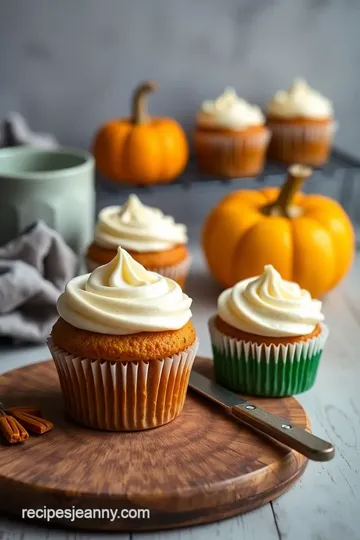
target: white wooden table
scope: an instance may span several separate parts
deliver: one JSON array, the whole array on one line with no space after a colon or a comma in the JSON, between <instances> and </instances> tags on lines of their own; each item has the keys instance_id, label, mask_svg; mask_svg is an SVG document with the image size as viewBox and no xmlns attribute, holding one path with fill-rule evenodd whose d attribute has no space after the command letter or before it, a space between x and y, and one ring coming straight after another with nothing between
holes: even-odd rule
<instances>
[{"instance_id":1,"label":"white wooden table","mask_svg":"<svg viewBox=\"0 0 360 540\"><path fill-rule=\"evenodd\" d=\"M330 440L336 445L336 458L328 464L310 463L303 477L292 489L277 500L251 513L221 522L204 526L166 532L143 534L99 534L68 532L40 527L10 520L4 517L0 518L0 540L39 540L47 538L62 540L69 540L117 538L139 540L151 539L156 540L278 540L360 540L360 254L354 267L342 285L325 299L324 310L331 333L322 360L316 387L298 398L310 416L314 433ZM194 263L188 291L194 300L193 309L194 321L200 340L200 354L210 355L210 342L207 334L206 321L214 310L218 290L207 274L200 252L194 253ZM16 349L0 349L0 371L4 372L15 367L47 359L49 355L46 346ZM7 496L0 492L0 497Z\"/></svg>"}]
</instances>

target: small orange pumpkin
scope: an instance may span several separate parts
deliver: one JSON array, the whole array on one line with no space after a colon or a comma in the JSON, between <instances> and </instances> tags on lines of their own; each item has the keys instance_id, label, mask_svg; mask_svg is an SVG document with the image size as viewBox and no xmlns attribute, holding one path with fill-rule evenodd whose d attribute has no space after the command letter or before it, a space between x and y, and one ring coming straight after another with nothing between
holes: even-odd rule
<instances>
[{"instance_id":1,"label":"small orange pumpkin","mask_svg":"<svg viewBox=\"0 0 360 540\"><path fill-rule=\"evenodd\" d=\"M124 182L140 185L170 182L182 172L187 162L188 156L188 144L184 131L174 119L166 117L150 117L147 111L147 94L156 90L156 84L152 82L146 82L141 84L134 90L132 101L132 118L113 119L102 126L95 137L93 145L93 152L98 170L107 178L118 182Z\"/></svg>"},{"instance_id":2,"label":"small orange pumpkin","mask_svg":"<svg viewBox=\"0 0 360 540\"><path fill-rule=\"evenodd\" d=\"M336 285L349 269L355 250L355 236L351 221L343 209L336 201L320 195L297 193L303 182L311 173L311 169L298 165L290 167L288 177L280 191L276 188L267 188L257 191L242 190L229 194L213 209L207 218L203 230L203 247L210 270L215 279L224 287L230 287L240 280L261 274L265 264L272 264L280 273L284 279L299 283L301 287L309 291L313 297L320 297Z\"/></svg>"}]
</instances>

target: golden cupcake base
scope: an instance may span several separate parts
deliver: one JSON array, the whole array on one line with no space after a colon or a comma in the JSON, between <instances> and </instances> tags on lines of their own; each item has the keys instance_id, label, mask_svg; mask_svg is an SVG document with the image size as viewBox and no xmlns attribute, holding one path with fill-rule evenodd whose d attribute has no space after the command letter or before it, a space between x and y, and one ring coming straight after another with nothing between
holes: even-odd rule
<instances>
[{"instance_id":1,"label":"golden cupcake base","mask_svg":"<svg viewBox=\"0 0 360 540\"><path fill-rule=\"evenodd\" d=\"M211 175L230 178L255 176L263 171L266 152L270 137L270 131L264 126L257 126L243 131L220 130L196 128L194 135L194 139L195 151L198 164L200 170L205 173Z\"/></svg>"},{"instance_id":2,"label":"golden cupcake base","mask_svg":"<svg viewBox=\"0 0 360 540\"><path fill-rule=\"evenodd\" d=\"M267 124L272 133L268 154L271 159L288 164L298 163L318 167L322 166L329 159L333 137L336 128L335 124L331 119L321 120L301 119L303 118L291 119L285 119L272 117L268 119Z\"/></svg>"}]
</instances>

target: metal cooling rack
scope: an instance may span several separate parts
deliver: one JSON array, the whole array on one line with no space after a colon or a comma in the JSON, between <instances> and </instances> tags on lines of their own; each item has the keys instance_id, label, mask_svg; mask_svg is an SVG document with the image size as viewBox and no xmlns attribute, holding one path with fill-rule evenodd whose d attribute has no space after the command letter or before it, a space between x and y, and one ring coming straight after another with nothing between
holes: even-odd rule
<instances>
[{"instance_id":1,"label":"metal cooling rack","mask_svg":"<svg viewBox=\"0 0 360 540\"><path fill-rule=\"evenodd\" d=\"M256 189L262 185L271 184L278 185L286 173L287 166L267 161L264 170L257 178L242 178L226 179L205 175L198 171L195 158L191 158L184 172L173 182L169 184L149 186L135 186L128 184L118 184L110 181L98 175L96 181L97 199L109 198L112 194L125 195L132 193L151 192L157 190L171 189L175 187L189 189L193 187L210 189L216 185L236 185L239 189L243 187ZM326 164L321 168L315 169L306 191L320 192L334 198L340 202L351 218L355 225L358 242L360 238L360 160L339 149L335 148ZM336 190L330 188L336 184Z\"/></svg>"}]
</instances>

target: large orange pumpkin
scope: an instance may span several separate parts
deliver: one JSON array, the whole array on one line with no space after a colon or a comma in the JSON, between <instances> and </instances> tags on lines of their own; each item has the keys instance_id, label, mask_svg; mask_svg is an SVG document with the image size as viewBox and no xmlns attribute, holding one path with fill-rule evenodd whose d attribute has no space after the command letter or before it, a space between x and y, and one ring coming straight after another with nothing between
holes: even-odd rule
<instances>
[{"instance_id":1,"label":"large orange pumpkin","mask_svg":"<svg viewBox=\"0 0 360 540\"><path fill-rule=\"evenodd\" d=\"M344 210L336 201L321 195L308 195L298 192L299 187L312 172L309 168L297 165L290 167L287 180L280 191L276 188L267 188L257 191L242 190L229 194L213 209L207 218L203 231L203 247L210 270L217 281L224 287L229 287L243 279L261 274L265 264L272 264L285 279L297 282L314 297L320 297L336 285L346 273L353 259L355 247L355 236L351 222Z\"/></svg>"},{"instance_id":2,"label":"large orange pumpkin","mask_svg":"<svg viewBox=\"0 0 360 540\"><path fill-rule=\"evenodd\" d=\"M188 145L186 137L182 128L174 119L166 117L150 117L147 111L147 94L157 89L154 82L145 82L138 86L133 93L132 104L132 114L130 118L113 119L102 126L95 137L93 145L93 152L98 170L107 178L118 182L123 182L141 185L170 182L182 172L187 162L188 156Z\"/></svg>"}]
</instances>

